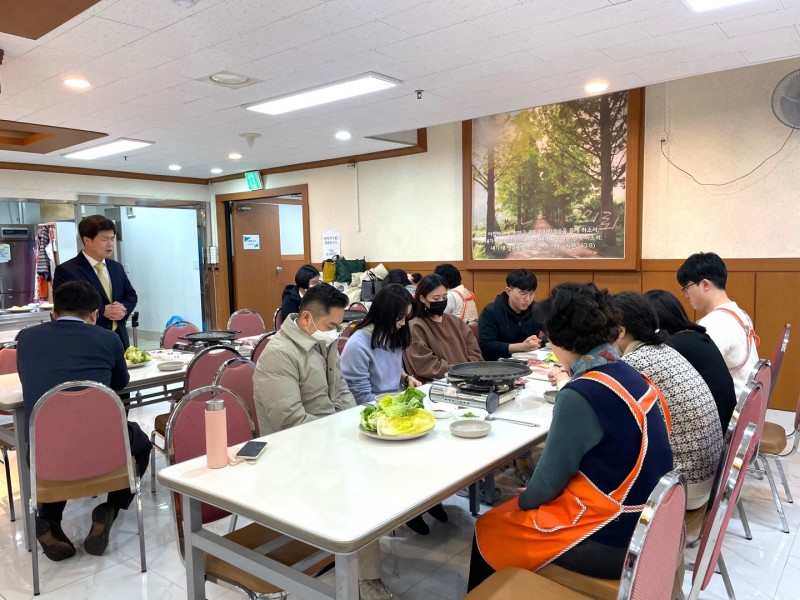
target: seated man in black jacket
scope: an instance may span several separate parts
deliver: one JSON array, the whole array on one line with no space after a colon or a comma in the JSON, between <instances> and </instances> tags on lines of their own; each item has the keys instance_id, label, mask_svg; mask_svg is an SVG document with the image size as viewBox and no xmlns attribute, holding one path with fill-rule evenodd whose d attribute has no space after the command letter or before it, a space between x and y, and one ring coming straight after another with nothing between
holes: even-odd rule
<instances>
[{"instance_id":1,"label":"seated man in black jacket","mask_svg":"<svg viewBox=\"0 0 800 600\"><path fill-rule=\"evenodd\" d=\"M532 312L537 281L535 274L525 268L509 272L506 278L507 288L495 300L484 308L479 317L479 345L485 361L493 361L503 358L509 358L513 353L530 351L540 348L541 342L538 336L541 330L540 325L534 320Z\"/></svg>"}]
</instances>

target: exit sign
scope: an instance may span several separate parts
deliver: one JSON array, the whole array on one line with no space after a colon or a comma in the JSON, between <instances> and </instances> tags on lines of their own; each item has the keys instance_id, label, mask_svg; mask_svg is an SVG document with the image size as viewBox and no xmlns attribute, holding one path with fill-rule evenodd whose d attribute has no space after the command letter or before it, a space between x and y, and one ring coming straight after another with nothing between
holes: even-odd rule
<instances>
[{"instance_id":1,"label":"exit sign","mask_svg":"<svg viewBox=\"0 0 800 600\"><path fill-rule=\"evenodd\" d=\"M256 171L246 172L245 177L249 190L259 190L263 189L263 185L261 176L260 172Z\"/></svg>"}]
</instances>

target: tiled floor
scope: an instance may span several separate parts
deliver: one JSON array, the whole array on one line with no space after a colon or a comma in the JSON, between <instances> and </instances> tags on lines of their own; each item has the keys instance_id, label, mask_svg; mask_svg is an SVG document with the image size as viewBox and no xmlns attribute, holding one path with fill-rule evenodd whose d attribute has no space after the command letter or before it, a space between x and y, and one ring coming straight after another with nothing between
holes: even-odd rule
<instances>
[{"instance_id":1,"label":"tiled floor","mask_svg":"<svg viewBox=\"0 0 800 600\"><path fill-rule=\"evenodd\" d=\"M159 486L156 494L151 494L149 476L143 483L148 572L140 573L135 511L123 512L115 524L108 550L103 557L88 556L79 545L87 531L92 508L99 501L89 499L69 503L65 514L64 531L78 543L76 557L55 564L40 555L42 599L143 600L178 600L186 597L184 571L177 549L167 493ZM754 537L750 542L744 539L738 518L733 520L724 544L724 554L738 598L797 599L800 592L800 505L784 503L791 534L782 534L767 482L749 478L742 493ZM395 535L382 538L384 580L398 598L409 600L459 599L465 594L474 521L467 510L465 498L453 497L445 503L451 521L443 525L426 516L431 526L431 535L418 536L405 527L398 528ZM8 519L8 502L4 487L0 483L0 600L19 600L31 598L30 556L24 549L20 518L13 524ZM233 600L244 597L241 593L207 583L207 599L212 600ZM786 465L792 491L800 500L800 458L794 457ZM156 406L132 411L132 415L148 432L154 416L164 408ZM715 576L702 598L723 600L727 598L719 576ZM774 413L767 418L790 425L793 415ZM15 507L21 510L14 460ZM322 577L333 583L333 571ZM691 574L687 574L684 590L688 590ZM165 464L160 454L157 463L160 468Z\"/></svg>"}]
</instances>

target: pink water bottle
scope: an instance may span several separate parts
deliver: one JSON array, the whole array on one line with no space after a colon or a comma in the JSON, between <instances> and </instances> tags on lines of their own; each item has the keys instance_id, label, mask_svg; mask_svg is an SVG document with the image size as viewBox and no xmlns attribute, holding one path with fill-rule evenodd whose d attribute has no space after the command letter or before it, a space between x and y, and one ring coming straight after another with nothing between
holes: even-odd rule
<instances>
[{"instance_id":1,"label":"pink water bottle","mask_svg":"<svg viewBox=\"0 0 800 600\"><path fill-rule=\"evenodd\" d=\"M227 444L226 412L224 400L208 400L206 403L205 420L206 436L207 466L213 469L225 467L228 463Z\"/></svg>"}]
</instances>

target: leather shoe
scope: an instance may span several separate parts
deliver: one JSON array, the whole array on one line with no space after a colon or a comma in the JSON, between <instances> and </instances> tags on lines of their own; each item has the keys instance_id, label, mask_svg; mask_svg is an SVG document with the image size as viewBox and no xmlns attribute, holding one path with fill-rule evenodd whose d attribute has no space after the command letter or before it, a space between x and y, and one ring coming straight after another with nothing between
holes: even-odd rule
<instances>
[{"instance_id":1,"label":"leather shoe","mask_svg":"<svg viewBox=\"0 0 800 600\"><path fill-rule=\"evenodd\" d=\"M102 503L93 509L91 530L84 541L84 548L87 553L98 556L103 554L108 544L110 531L112 525L115 518L115 510L107 503Z\"/></svg>"},{"instance_id":2,"label":"leather shoe","mask_svg":"<svg viewBox=\"0 0 800 600\"><path fill-rule=\"evenodd\" d=\"M421 515L415 517L406 523L407 526L415 532L421 535L428 535L430 532L429 526L424 521Z\"/></svg>"},{"instance_id":3,"label":"leather shoe","mask_svg":"<svg viewBox=\"0 0 800 600\"><path fill-rule=\"evenodd\" d=\"M64 533L59 522L54 521L50 521L37 517L35 522L37 539L46 557L53 561L60 561L73 556L76 552L74 546Z\"/></svg>"},{"instance_id":4,"label":"leather shoe","mask_svg":"<svg viewBox=\"0 0 800 600\"><path fill-rule=\"evenodd\" d=\"M426 511L433 517L440 522L444 523L448 522L448 516L441 503Z\"/></svg>"}]
</instances>

